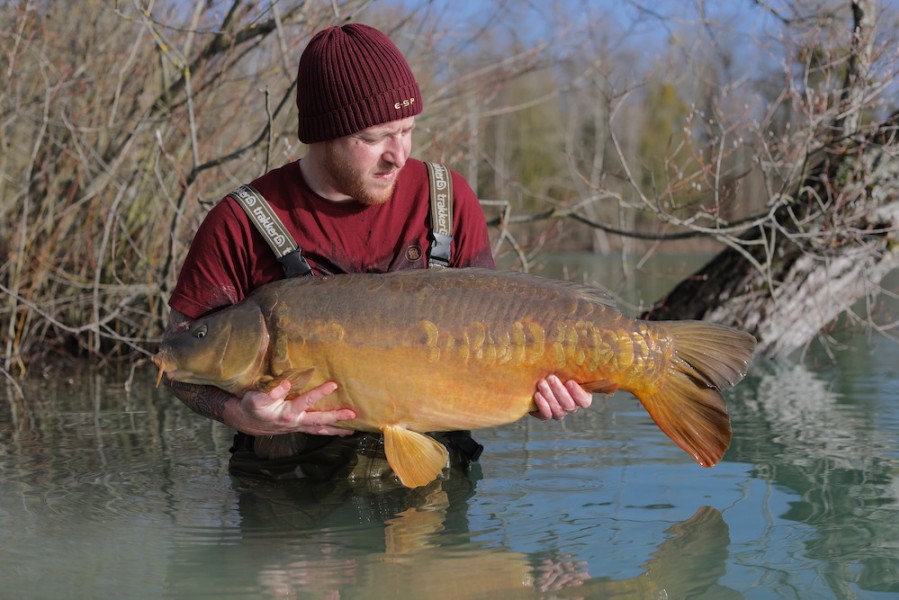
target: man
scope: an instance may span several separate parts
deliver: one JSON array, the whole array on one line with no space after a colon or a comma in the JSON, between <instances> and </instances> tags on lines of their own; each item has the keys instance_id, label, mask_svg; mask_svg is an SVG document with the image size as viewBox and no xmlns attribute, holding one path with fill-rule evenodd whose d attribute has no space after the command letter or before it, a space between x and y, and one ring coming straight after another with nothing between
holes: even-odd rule
<instances>
[{"instance_id":1,"label":"man","mask_svg":"<svg viewBox=\"0 0 899 600\"><path fill-rule=\"evenodd\" d=\"M404 57L384 33L359 23L325 29L313 37L300 60L297 85L298 137L309 148L304 158L272 171L253 182L297 242L314 275L426 268L431 228L428 179L425 163L410 158L412 129L423 106L419 87ZM329 382L286 401L290 386L286 381L268 393L249 392L242 399L210 387L172 383L174 393L193 410L238 430L230 466L231 472L280 477L382 476L386 467L380 435L348 432L338 422L355 417L352 410L314 411L315 402L336 390L340 382ZM238 302L258 286L284 277L284 270L265 241L233 198L228 196L210 211L196 234L169 303L172 310L168 332L179 331L204 314ZM454 192L451 267L494 267L485 220L475 194L458 173L451 173ZM557 419L591 403L591 395L574 382L563 383L553 376L539 382L535 391L536 417ZM447 445L454 464L464 465L481 450L466 432L452 432L437 438Z\"/></svg>"}]
</instances>

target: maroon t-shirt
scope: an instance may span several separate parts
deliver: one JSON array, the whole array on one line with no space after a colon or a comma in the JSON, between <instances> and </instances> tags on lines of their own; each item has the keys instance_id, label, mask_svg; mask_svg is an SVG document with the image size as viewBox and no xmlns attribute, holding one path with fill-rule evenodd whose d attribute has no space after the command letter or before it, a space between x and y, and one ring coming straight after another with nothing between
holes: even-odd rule
<instances>
[{"instance_id":1,"label":"maroon t-shirt","mask_svg":"<svg viewBox=\"0 0 899 600\"><path fill-rule=\"evenodd\" d=\"M272 171L251 183L268 202L298 243L315 274L366 272L380 273L405 269L426 268L431 229L428 176L424 162L409 159L399 175L392 198L380 206L366 206L355 201L333 202L318 196L306 185L297 160ZM237 303L253 290L266 283L284 278L284 271L271 249L234 199L225 196L208 214L195 235L169 303L172 308L193 319L220 307ZM453 171L454 211L451 267L495 267L483 212L473 191L461 176Z\"/></svg>"}]
</instances>

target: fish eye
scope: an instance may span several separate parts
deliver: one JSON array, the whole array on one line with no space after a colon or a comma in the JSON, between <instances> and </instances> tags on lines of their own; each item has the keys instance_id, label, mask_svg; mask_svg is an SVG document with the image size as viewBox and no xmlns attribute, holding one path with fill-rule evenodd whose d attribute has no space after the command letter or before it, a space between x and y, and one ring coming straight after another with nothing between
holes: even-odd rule
<instances>
[{"instance_id":1,"label":"fish eye","mask_svg":"<svg viewBox=\"0 0 899 600\"><path fill-rule=\"evenodd\" d=\"M203 325L199 327L194 331L194 337L199 338L204 338L207 332L207 325Z\"/></svg>"}]
</instances>

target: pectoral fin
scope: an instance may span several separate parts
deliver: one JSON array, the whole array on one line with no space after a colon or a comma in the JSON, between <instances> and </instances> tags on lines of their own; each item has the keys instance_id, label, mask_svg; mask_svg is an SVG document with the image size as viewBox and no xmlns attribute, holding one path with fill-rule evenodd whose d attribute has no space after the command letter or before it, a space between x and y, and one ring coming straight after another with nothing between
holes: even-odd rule
<instances>
[{"instance_id":1,"label":"pectoral fin","mask_svg":"<svg viewBox=\"0 0 899 600\"><path fill-rule=\"evenodd\" d=\"M314 367L303 369L290 369L280 374L279 376L260 381L260 386L261 391L269 392L280 384L283 380L289 380L291 384L291 391L288 397L293 397L300 394L313 375L314 371Z\"/></svg>"},{"instance_id":2,"label":"pectoral fin","mask_svg":"<svg viewBox=\"0 0 899 600\"><path fill-rule=\"evenodd\" d=\"M411 488L420 487L436 479L448 462L448 452L445 446L428 436L394 425L387 425L381 429L384 436L385 451L388 462L404 486Z\"/></svg>"}]
</instances>

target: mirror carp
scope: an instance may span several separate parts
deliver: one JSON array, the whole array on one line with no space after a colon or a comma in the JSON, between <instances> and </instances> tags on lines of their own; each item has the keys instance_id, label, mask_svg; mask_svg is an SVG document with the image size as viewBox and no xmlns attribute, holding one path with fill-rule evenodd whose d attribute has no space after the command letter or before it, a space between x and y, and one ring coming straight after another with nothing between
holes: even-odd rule
<instances>
[{"instance_id":1,"label":"mirror carp","mask_svg":"<svg viewBox=\"0 0 899 600\"><path fill-rule=\"evenodd\" d=\"M338 424L354 430L383 432L388 463L406 487L421 487L436 478L447 463L447 449L424 432L478 429L512 423L532 411L536 381L551 374L575 380L591 392L608 393L623 389L639 399L659 428L701 465L709 468L721 459L731 440L730 420L720 390L733 386L746 375L757 340L739 329L698 321L649 322L624 316L605 292L581 285L526 274L469 268L397 271L385 274L356 274L287 279L261 286L240 303L193 322L189 330L165 338L153 360L163 374L176 381L216 386L240 397L249 390L269 390L288 378L293 396L328 381L338 382L338 390L313 405L315 410L353 408L357 418Z\"/></svg>"}]
</instances>

